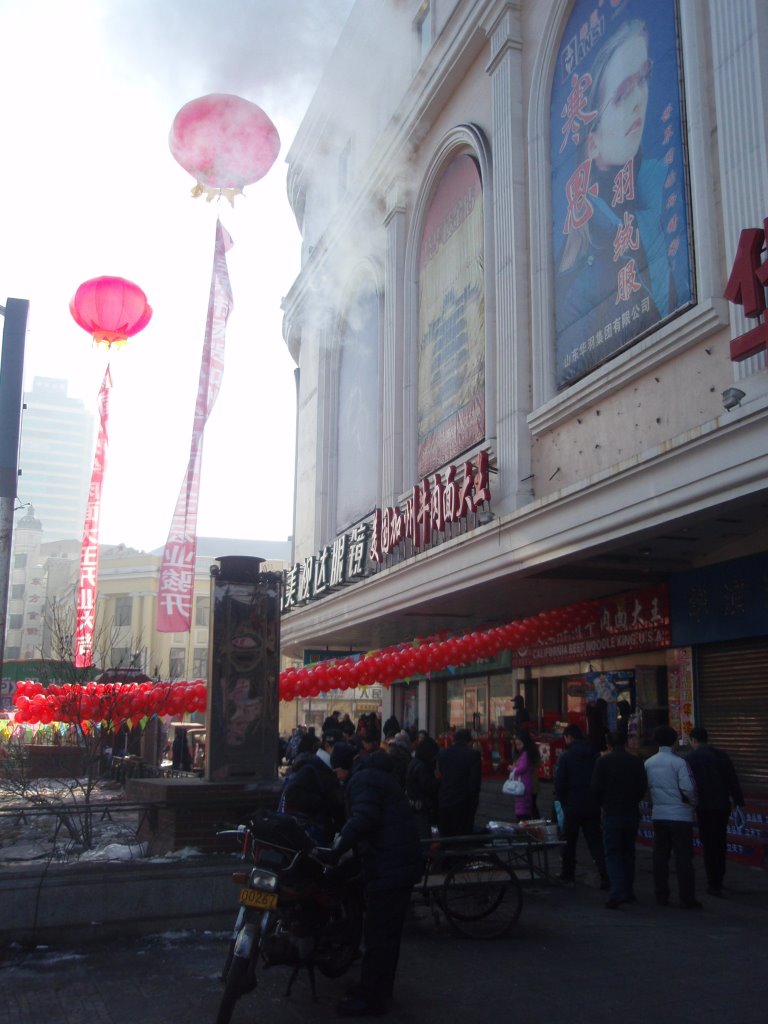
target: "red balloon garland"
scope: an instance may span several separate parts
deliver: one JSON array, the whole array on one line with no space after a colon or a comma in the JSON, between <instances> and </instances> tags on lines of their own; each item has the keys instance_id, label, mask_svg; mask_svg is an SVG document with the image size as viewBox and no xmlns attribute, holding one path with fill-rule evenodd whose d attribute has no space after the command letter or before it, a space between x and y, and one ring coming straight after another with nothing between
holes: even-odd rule
<instances>
[{"instance_id":1,"label":"red balloon garland","mask_svg":"<svg viewBox=\"0 0 768 1024\"><path fill-rule=\"evenodd\" d=\"M279 698L286 701L304 697L315 697L330 690L347 690L374 684L388 686L397 681L493 658L505 650L524 651L534 645L548 641L595 619L601 602L589 600L565 608L542 612L535 616L487 629L456 635L444 632L359 655L284 670L279 677ZM18 683L14 699L16 709L15 722L22 724L43 724L55 722L95 725L105 722L115 728L124 723L140 721L153 715L163 716L206 711L208 685L202 680L171 683L99 683L50 685L46 688L40 682L24 681Z\"/></svg>"},{"instance_id":2,"label":"red balloon garland","mask_svg":"<svg viewBox=\"0 0 768 1024\"><path fill-rule=\"evenodd\" d=\"M163 716L204 711L207 703L207 684L202 680L173 683L121 683L53 684L47 687L38 682L28 680L18 682L14 697L15 723L35 725L56 722L92 726L102 723L117 730L122 724L135 723L156 714Z\"/></svg>"},{"instance_id":3,"label":"red balloon garland","mask_svg":"<svg viewBox=\"0 0 768 1024\"><path fill-rule=\"evenodd\" d=\"M493 658L505 650L523 651L535 644L544 642L594 620L600 602L589 600L565 608L542 612L537 615L500 626L455 636L443 632L365 654L285 670L280 677L280 699L288 701L302 697L313 697L333 689L348 689L376 683L387 686L397 681Z\"/></svg>"}]
</instances>

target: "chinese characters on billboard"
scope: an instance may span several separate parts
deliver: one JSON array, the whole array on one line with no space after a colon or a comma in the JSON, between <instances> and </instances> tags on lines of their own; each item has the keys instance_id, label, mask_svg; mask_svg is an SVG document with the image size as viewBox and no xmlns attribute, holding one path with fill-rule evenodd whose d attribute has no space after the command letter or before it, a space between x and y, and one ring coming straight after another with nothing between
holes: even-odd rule
<instances>
[{"instance_id":1,"label":"chinese characters on billboard","mask_svg":"<svg viewBox=\"0 0 768 1024\"><path fill-rule=\"evenodd\" d=\"M681 76L675 3L670 0L577 0L561 39L552 91L550 119L557 386L562 387L578 379L693 302L693 292Z\"/></svg>"},{"instance_id":2,"label":"chinese characters on billboard","mask_svg":"<svg viewBox=\"0 0 768 1024\"><path fill-rule=\"evenodd\" d=\"M475 161L467 154L454 159L444 173L434 195L424 224L419 263L418 470L419 477L425 476L483 439L485 435L485 346L483 256L483 209L481 180Z\"/></svg>"}]
</instances>

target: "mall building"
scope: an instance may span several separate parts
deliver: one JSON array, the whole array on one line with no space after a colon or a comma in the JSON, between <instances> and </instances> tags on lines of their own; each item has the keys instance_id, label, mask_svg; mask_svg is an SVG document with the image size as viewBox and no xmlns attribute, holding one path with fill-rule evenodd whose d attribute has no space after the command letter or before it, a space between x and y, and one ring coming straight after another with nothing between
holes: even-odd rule
<instances>
[{"instance_id":1,"label":"mall building","mask_svg":"<svg viewBox=\"0 0 768 1024\"><path fill-rule=\"evenodd\" d=\"M761 0L358 0L288 155L288 192L303 240L301 270L284 302L284 338L297 365L298 415L294 549L284 588L283 652L307 660L474 631L561 610L563 630L491 659L412 677L384 691L382 711L437 734L467 724L479 735L512 722L514 696L523 695L536 727L544 734L601 706L609 722L625 699L639 744L666 720L683 733L697 723L732 754L746 789L768 795L764 740L768 727L768 394L764 242L768 213L768 2ZM594 618L576 623L568 608L594 598Z\"/></svg>"}]
</instances>

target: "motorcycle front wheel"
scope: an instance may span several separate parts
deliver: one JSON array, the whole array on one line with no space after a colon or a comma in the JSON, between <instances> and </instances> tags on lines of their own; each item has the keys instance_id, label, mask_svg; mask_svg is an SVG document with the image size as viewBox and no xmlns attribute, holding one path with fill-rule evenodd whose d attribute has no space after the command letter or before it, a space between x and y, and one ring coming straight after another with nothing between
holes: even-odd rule
<instances>
[{"instance_id":1,"label":"motorcycle front wheel","mask_svg":"<svg viewBox=\"0 0 768 1024\"><path fill-rule=\"evenodd\" d=\"M238 957L233 957L224 980L224 990L215 1024L229 1024L237 1001L249 989L248 978L249 961Z\"/></svg>"}]
</instances>

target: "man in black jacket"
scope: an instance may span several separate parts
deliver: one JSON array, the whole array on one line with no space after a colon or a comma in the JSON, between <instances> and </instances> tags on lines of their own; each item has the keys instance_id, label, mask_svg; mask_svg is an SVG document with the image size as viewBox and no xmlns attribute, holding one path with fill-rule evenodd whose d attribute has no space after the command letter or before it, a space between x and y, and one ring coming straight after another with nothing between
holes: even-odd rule
<instances>
[{"instance_id":1,"label":"man in black jacket","mask_svg":"<svg viewBox=\"0 0 768 1024\"><path fill-rule=\"evenodd\" d=\"M615 910L623 903L635 903L634 884L636 839L640 820L639 803L646 791L647 783L644 767L640 758L626 752L624 733L620 731L605 734L609 752L597 760L593 773L591 787L602 809L602 829L606 868L610 883L610 892L606 907Z\"/></svg>"},{"instance_id":2,"label":"man in black jacket","mask_svg":"<svg viewBox=\"0 0 768 1024\"><path fill-rule=\"evenodd\" d=\"M336 1007L340 1016L363 1016L383 1014L391 997L399 955L400 943L413 885L420 879L423 869L423 856L417 834L415 818L404 792L394 777L392 759L385 751L375 751L356 761L346 785L347 820L333 847L339 853L356 846L362 862L365 888L364 943L360 985Z\"/></svg>"},{"instance_id":3,"label":"man in black jacket","mask_svg":"<svg viewBox=\"0 0 768 1024\"><path fill-rule=\"evenodd\" d=\"M481 786L482 762L480 752L472 748L470 730L460 729L455 732L452 745L440 752L438 760L438 773L440 780L438 795L438 826L441 837L472 835Z\"/></svg>"},{"instance_id":4,"label":"man in black jacket","mask_svg":"<svg viewBox=\"0 0 768 1024\"><path fill-rule=\"evenodd\" d=\"M584 739L581 729L576 724L569 724L564 730L565 749L557 760L554 781L554 794L563 807L564 816L563 837L565 841L562 858L561 880L573 881L575 876L576 847L580 828L582 830L591 855L600 873L601 889L609 889L609 884L602 844L599 803L591 788L592 775L598 755L597 750Z\"/></svg>"},{"instance_id":5,"label":"man in black jacket","mask_svg":"<svg viewBox=\"0 0 768 1024\"><path fill-rule=\"evenodd\" d=\"M726 867L727 827L731 811L731 800L736 807L743 807L744 799L740 784L732 761L726 752L709 744L707 730L701 726L690 730L689 737L692 750L687 759L695 780L697 791L696 813L700 839L702 844L708 885L707 890L710 895L721 896Z\"/></svg>"}]
</instances>

